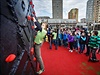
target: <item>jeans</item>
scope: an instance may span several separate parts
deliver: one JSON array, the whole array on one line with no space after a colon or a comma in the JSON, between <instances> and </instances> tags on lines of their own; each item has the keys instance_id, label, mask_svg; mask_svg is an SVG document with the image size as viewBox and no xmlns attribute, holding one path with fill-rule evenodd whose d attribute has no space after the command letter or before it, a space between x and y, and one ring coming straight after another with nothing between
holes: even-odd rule
<instances>
[{"instance_id":1,"label":"jeans","mask_svg":"<svg viewBox=\"0 0 100 75\"><path fill-rule=\"evenodd\" d=\"M90 46L87 45L89 44L86 44L87 50L86 54L89 55L90 53Z\"/></svg>"},{"instance_id":2,"label":"jeans","mask_svg":"<svg viewBox=\"0 0 100 75\"><path fill-rule=\"evenodd\" d=\"M74 41L74 49L78 50L78 42L76 41Z\"/></svg>"},{"instance_id":3,"label":"jeans","mask_svg":"<svg viewBox=\"0 0 100 75\"><path fill-rule=\"evenodd\" d=\"M49 48L52 49L52 42L53 42L50 38L49 45L50 45Z\"/></svg>"},{"instance_id":4,"label":"jeans","mask_svg":"<svg viewBox=\"0 0 100 75\"><path fill-rule=\"evenodd\" d=\"M55 46L56 51L58 48L58 39L53 39L53 43Z\"/></svg>"},{"instance_id":5,"label":"jeans","mask_svg":"<svg viewBox=\"0 0 100 75\"><path fill-rule=\"evenodd\" d=\"M58 45L61 46L61 40L62 39L58 38Z\"/></svg>"},{"instance_id":6,"label":"jeans","mask_svg":"<svg viewBox=\"0 0 100 75\"><path fill-rule=\"evenodd\" d=\"M40 48L42 44L35 44L34 47L35 56L37 60L37 61L39 64L41 71L43 69L44 71L44 66L43 61L41 55L41 49Z\"/></svg>"},{"instance_id":7,"label":"jeans","mask_svg":"<svg viewBox=\"0 0 100 75\"><path fill-rule=\"evenodd\" d=\"M92 48L91 49L92 55L92 59L98 59L96 57L96 53L97 49L95 48L96 49Z\"/></svg>"},{"instance_id":8,"label":"jeans","mask_svg":"<svg viewBox=\"0 0 100 75\"><path fill-rule=\"evenodd\" d=\"M83 52L85 48L85 44L80 44L80 53L84 53Z\"/></svg>"},{"instance_id":9,"label":"jeans","mask_svg":"<svg viewBox=\"0 0 100 75\"><path fill-rule=\"evenodd\" d=\"M100 51L100 44L99 47L98 54Z\"/></svg>"},{"instance_id":10,"label":"jeans","mask_svg":"<svg viewBox=\"0 0 100 75\"><path fill-rule=\"evenodd\" d=\"M63 44L66 48L68 44L67 41L67 40L63 40Z\"/></svg>"}]
</instances>

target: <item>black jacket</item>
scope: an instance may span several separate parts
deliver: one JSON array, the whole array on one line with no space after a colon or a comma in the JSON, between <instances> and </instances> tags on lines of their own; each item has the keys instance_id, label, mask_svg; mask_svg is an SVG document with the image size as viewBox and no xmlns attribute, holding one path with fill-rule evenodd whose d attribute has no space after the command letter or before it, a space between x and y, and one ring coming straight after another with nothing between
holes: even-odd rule
<instances>
[{"instance_id":1,"label":"black jacket","mask_svg":"<svg viewBox=\"0 0 100 75\"><path fill-rule=\"evenodd\" d=\"M81 36L79 40L79 43L82 44L86 44L86 37L85 36Z\"/></svg>"}]
</instances>

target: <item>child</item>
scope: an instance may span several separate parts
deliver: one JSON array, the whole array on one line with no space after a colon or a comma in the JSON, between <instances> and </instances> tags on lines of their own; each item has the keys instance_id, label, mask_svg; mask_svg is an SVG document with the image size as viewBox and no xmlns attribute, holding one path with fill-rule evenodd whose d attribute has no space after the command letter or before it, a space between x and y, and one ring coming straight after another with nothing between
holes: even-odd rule
<instances>
[{"instance_id":1,"label":"child","mask_svg":"<svg viewBox=\"0 0 100 75\"><path fill-rule=\"evenodd\" d=\"M74 48L76 51L77 53L78 49L78 39L77 34L78 33L74 32Z\"/></svg>"},{"instance_id":2,"label":"child","mask_svg":"<svg viewBox=\"0 0 100 75\"><path fill-rule=\"evenodd\" d=\"M70 46L70 50L68 51L73 52L73 47L74 41L74 37L71 32L68 36L68 42Z\"/></svg>"},{"instance_id":3,"label":"child","mask_svg":"<svg viewBox=\"0 0 100 75\"><path fill-rule=\"evenodd\" d=\"M86 39L86 38L84 31L81 35L79 42L80 46L80 50L79 53L83 53L84 49L85 49Z\"/></svg>"},{"instance_id":4,"label":"child","mask_svg":"<svg viewBox=\"0 0 100 75\"><path fill-rule=\"evenodd\" d=\"M91 51L92 55L90 59L89 57L89 60L94 62L98 62L100 60L97 60L96 56L96 52L100 44L100 37L98 36L98 32L97 31L93 31L93 35L90 37L90 41L89 44L91 48Z\"/></svg>"}]
</instances>

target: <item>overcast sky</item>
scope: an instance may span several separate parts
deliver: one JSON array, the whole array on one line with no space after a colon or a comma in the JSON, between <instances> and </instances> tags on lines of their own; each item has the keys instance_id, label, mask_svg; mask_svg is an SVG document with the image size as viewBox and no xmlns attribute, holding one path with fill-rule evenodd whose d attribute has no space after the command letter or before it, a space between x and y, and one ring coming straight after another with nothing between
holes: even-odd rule
<instances>
[{"instance_id":1,"label":"overcast sky","mask_svg":"<svg viewBox=\"0 0 100 75\"><path fill-rule=\"evenodd\" d=\"M63 0L63 17L64 19L68 19L68 12L73 8L78 8L79 10L79 17L78 15L79 18L79 22L81 18L85 18L86 16L86 5L88 0ZM33 3L35 7L34 6L37 18L39 16L50 16L48 17L52 18L52 0L33 0Z\"/></svg>"}]
</instances>

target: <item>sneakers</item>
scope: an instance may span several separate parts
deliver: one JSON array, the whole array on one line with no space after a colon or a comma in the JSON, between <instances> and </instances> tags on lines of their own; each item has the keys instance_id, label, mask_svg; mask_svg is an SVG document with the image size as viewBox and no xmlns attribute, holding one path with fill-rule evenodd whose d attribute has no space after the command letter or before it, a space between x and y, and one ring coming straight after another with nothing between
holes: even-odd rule
<instances>
[{"instance_id":1,"label":"sneakers","mask_svg":"<svg viewBox=\"0 0 100 75\"><path fill-rule=\"evenodd\" d=\"M68 51L71 52L71 50Z\"/></svg>"},{"instance_id":2,"label":"sneakers","mask_svg":"<svg viewBox=\"0 0 100 75\"><path fill-rule=\"evenodd\" d=\"M73 52L73 50L70 51Z\"/></svg>"},{"instance_id":3,"label":"sneakers","mask_svg":"<svg viewBox=\"0 0 100 75\"><path fill-rule=\"evenodd\" d=\"M75 51L78 52L78 50Z\"/></svg>"},{"instance_id":4,"label":"sneakers","mask_svg":"<svg viewBox=\"0 0 100 75\"><path fill-rule=\"evenodd\" d=\"M95 62L99 62L99 60L98 59L94 59L90 58L89 61Z\"/></svg>"},{"instance_id":5,"label":"sneakers","mask_svg":"<svg viewBox=\"0 0 100 75\"><path fill-rule=\"evenodd\" d=\"M38 74L42 74L45 70L40 70L36 73Z\"/></svg>"},{"instance_id":6,"label":"sneakers","mask_svg":"<svg viewBox=\"0 0 100 75\"><path fill-rule=\"evenodd\" d=\"M73 50L69 50L69 52L73 52Z\"/></svg>"}]
</instances>

